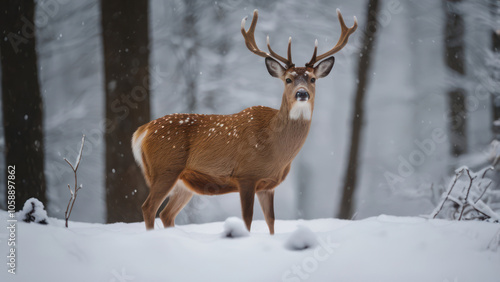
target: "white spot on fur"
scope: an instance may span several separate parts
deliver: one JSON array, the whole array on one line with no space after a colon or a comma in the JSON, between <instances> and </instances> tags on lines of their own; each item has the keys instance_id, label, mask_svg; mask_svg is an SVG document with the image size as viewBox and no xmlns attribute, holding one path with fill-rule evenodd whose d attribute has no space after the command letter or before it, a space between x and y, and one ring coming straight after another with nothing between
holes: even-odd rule
<instances>
[{"instance_id":1,"label":"white spot on fur","mask_svg":"<svg viewBox=\"0 0 500 282\"><path fill-rule=\"evenodd\" d=\"M147 130L146 130L140 135L138 136L137 137L135 133L132 140L132 146L134 158L141 168L142 170L144 167L144 165L142 159L142 144L143 140L147 133Z\"/></svg>"},{"instance_id":2,"label":"white spot on fur","mask_svg":"<svg viewBox=\"0 0 500 282\"><path fill-rule=\"evenodd\" d=\"M293 105L289 113L289 115L290 119L295 120L301 119L301 118L305 120L311 120L312 113L311 104L307 101L298 101L293 104Z\"/></svg>"}]
</instances>

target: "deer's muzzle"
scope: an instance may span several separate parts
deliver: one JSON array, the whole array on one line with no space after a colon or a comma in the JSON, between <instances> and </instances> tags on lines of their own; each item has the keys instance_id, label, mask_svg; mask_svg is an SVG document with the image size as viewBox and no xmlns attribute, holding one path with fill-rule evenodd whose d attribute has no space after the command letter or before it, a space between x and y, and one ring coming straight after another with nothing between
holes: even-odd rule
<instances>
[{"instance_id":1,"label":"deer's muzzle","mask_svg":"<svg viewBox=\"0 0 500 282\"><path fill-rule=\"evenodd\" d=\"M304 89L301 89L296 92L296 100L299 101L308 101L310 97L309 93Z\"/></svg>"}]
</instances>

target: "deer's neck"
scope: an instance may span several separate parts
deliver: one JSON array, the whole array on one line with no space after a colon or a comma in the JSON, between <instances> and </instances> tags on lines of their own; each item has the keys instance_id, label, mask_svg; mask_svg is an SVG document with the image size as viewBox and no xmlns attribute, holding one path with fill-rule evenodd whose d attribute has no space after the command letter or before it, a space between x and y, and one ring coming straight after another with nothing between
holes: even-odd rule
<instances>
[{"instance_id":1,"label":"deer's neck","mask_svg":"<svg viewBox=\"0 0 500 282\"><path fill-rule=\"evenodd\" d=\"M296 111L298 110L289 107L286 100L284 98L280 109L271 122L271 129L275 134L276 142L274 142L276 147L274 150L290 161L298 154L306 139L310 128L313 106L312 101L308 101L309 105L300 105L303 106L310 106L310 114L308 119L305 115L297 115L297 113L293 113L294 109Z\"/></svg>"}]
</instances>

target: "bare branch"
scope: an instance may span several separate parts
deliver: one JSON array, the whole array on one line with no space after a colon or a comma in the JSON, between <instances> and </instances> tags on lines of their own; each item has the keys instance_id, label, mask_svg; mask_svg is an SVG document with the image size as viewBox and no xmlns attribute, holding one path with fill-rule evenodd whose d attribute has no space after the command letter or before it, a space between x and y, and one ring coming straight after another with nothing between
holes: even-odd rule
<instances>
[{"instance_id":1,"label":"bare branch","mask_svg":"<svg viewBox=\"0 0 500 282\"><path fill-rule=\"evenodd\" d=\"M452 190L453 190L456 183L459 178L463 173L465 169L466 168L462 168L460 171L456 172L454 181L453 182L449 187L447 193L447 194L441 201L437 208L431 213L430 217L435 218L443 208L444 204L450 195Z\"/></svg>"},{"instance_id":2,"label":"bare branch","mask_svg":"<svg viewBox=\"0 0 500 282\"><path fill-rule=\"evenodd\" d=\"M494 181L490 181L483 191L480 195L476 200L475 203L477 203L484 195L486 191L490 186L493 182Z\"/></svg>"},{"instance_id":3,"label":"bare branch","mask_svg":"<svg viewBox=\"0 0 500 282\"><path fill-rule=\"evenodd\" d=\"M65 224L66 228L68 227L68 223L75 201L76 201L77 193L82 187L82 185L78 186L77 175L77 170L81 161L84 144L85 139L85 135L83 135L82 138L82 142L81 147L74 166L65 158L64 159L69 166L70 166L74 173L74 177L75 183L74 182L74 186L73 190L69 184L68 183L68 188L71 194L71 196L66 209L65 214Z\"/></svg>"},{"instance_id":4,"label":"bare branch","mask_svg":"<svg viewBox=\"0 0 500 282\"><path fill-rule=\"evenodd\" d=\"M482 201L477 201L479 202L475 203L469 200L468 203L470 205L477 211L485 215L490 218L495 220L500 221L500 215L498 214L494 211L487 205Z\"/></svg>"},{"instance_id":5,"label":"bare branch","mask_svg":"<svg viewBox=\"0 0 500 282\"><path fill-rule=\"evenodd\" d=\"M82 154L84 146L85 139L85 135L82 135L82 141L81 146L75 167L75 172L78 168L82 157Z\"/></svg>"},{"instance_id":6,"label":"bare branch","mask_svg":"<svg viewBox=\"0 0 500 282\"><path fill-rule=\"evenodd\" d=\"M465 208L468 204L468 199L470 192L470 190L472 186L473 181L476 177L477 176L472 177L469 169L465 169L465 171L466 171L470 181L469 184L465 198L465 202L462 206L462 207L459 218L458 217L459 222L462 218Z\"/></svg>"},{"instance_id":7,"label":"bare branch","mask_svg":"<svg viewBox=\"0 0 500 282\"><path fill-rule=\"evenodd\" d=\"M483 180L487 172L491 170L492 172L494 169L494 167L492 166L487 167L486 169L484 169L482 177Z\"/></svg>"},{"instance_id":8,"label":"bare branch","mask_svg":"<svg viewBox=\"0 0 500 282\"><path fill-rule=\"evenodd\" d=\"M63 159L66 161L73 171L75 171L75 169L71 163L65 158Z\"/></svg>"}]
</instances>

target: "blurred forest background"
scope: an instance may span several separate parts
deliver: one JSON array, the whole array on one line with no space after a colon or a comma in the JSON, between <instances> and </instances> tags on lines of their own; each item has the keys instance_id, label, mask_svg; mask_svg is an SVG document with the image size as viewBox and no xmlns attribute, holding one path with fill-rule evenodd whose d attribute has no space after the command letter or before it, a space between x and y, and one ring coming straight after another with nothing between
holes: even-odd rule
<instances>
[{"instance_id":1,"label":"blurred forest background","mask_svg":"<svg viewBox=\"0 0 500 282\"><path fill-rule=\"evenodd\" d=\"M176 112L230 114L256 104L279 108L283 87L281 82L269 76L263 60L248 52L240 32L240 20L259 8L260 19L256 32L257 44L264 49L266 35L270 35L277 53L284 54L288 37L292 35L294 62L307 62L312 54L315 38L319 40L319 53L329 49L337 42L340 31L335 9L340 8L348 27L353 24L353 16L357 16L359 26L344 49L336 55L336 63L329 77L319 80L311 131L285 182L276 189L276 215L278 219L337 217L358 219L380 214L417 215L430 212L435 206L436 192L446 186L454 170L462 165L478 169L490 164L496 140L500 138L500 113L500 1L494 0L406 0L370 0L362 1L316 0L307 1L225 0L212 1L178 0L125 1L99 0L2 1L0 5L2 122L0 133L0 208L6 209L6 171L8 165L16 165L18 210L27 198L35 196L45 203L50 216L62 218L70 195L66 185L73 182L73 172L62 158L75 162L83 133L87 138L78 174L79 183L83 184L73 211L72 220L90 222L141 221L140 207L147 194L147 189L132 156L129 139L136 128L150 120ZM215 197L195 196L178 217L177 224L217 221L240 214L240 202L237 193ZM263 219L260 207L253 218ZM494 189L498 189L498 169L492 177L497 179Z\"/></svg>"}]
</instances>

